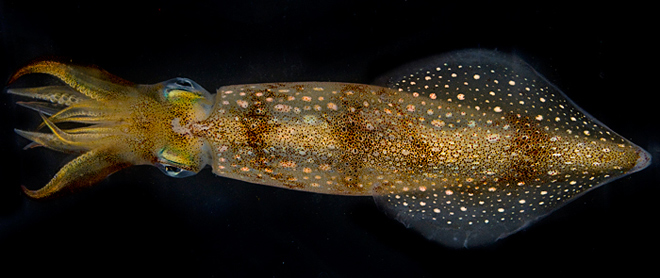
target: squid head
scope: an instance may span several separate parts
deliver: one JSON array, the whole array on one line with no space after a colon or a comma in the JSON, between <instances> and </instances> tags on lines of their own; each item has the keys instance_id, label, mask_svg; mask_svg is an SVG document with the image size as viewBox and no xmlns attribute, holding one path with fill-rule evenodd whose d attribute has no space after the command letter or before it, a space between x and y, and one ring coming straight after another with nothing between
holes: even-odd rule
<instances>
[{"instance_id":1,"label":"squid head","mask_svg":"<svg viewBox=\"0 0 660 278\"><path fill-rule=\"evenodd\" d=\"M72 189L94 184L115 172L132 165L152 164L171 177L184 177L196 174L209 162L207 147L203 139L195 136L191 128L194 123L209 116L212 108L212 95L195 82L184 78L177 78L153 85L136 85L97 68L73 65L50 61L34 62L21 69L10 78L10 83L25 75L35 73L49 74L61 80L65 85L9 89L8 93L34 99L28 102L18 103L39 112L49 133L15 130L18 134L32 141L26 148L40 146L60 151L81 154L60 169L48 184L37 190L23 189L28 196L35 198L48 197L64 189Z\"/></svg>"}]
</instances>

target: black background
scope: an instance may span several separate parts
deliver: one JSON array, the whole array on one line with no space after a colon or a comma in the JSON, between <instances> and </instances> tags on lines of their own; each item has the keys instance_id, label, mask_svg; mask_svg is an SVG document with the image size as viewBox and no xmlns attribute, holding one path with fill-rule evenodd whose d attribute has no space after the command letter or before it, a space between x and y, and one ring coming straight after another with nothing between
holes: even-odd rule
<instances>
[{"instance_id":1,"label":"black background","mask_svg":"<svg viewBox=\"0 0 660 278\"><path fill-rule=\"evenodd\" d=\"M214 176L208 169L189 179L171 179L149 166L133 167L115 174L92 188L49 201L32 201L20 194L20 183L39 188L72 156L43 149L21 150L28 142L13 133L12 128L33 129L40 123L37 114L13 104L14 99L3 93L0 97L2 159L0 199L0 272L63 274L173 274L208 277L432 277L491 275L603 274L616 270L643 273L654 269L659 245L657 222L660 171L655 163L644 171L619 180L588 193L533 226L484 249L451 250L428 241L378 212L371 198L319 195L254 185ZM2 35L0 77L6 81L11 73L35 59L50 57L99 66L116 75L137 83L155 83L178 76L191 78L210 91L224 85L284 81L336 81L366 83L404 63L453 50L468 48L496 49L520 56L558 86L576 103L618 133L651 152L658 162L657 68L656 31L646 7L627 3L590 5L549 2L523 4L427 1L162 1L155 3L121 1L90 1L1 1L0 8Z\"/></svg>"}]
</instances>

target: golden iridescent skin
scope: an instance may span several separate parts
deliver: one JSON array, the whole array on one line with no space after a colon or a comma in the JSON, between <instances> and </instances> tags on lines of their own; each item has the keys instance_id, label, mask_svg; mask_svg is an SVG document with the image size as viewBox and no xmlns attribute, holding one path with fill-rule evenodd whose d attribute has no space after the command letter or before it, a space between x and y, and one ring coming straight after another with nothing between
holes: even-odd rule
<instances>
[{"instance_id":1,"label":"golden iridescent skin","mask_svg":"<svg viewBox=\"0 0 660 278\"><path fill-rule=\"evenodd\" d=\"M213 96L191 80L180 78L153 85L135 85L98 69L51 62L37 62L18 71L9 82L29 73L44 73L59 77L67 86L9 89L9 93L51 102L27 102L21 104L40 112L51 133L16 131L22 136L33 141L32 145L82 154L61 169L47 185L37 190L24 190L32 198L48 197L63 190L93 184L118 170L132 165L153 164L170 176L183 177L196 173L208 164L217 175L254 183L327 194L374 196L379 207L396 219L433 240L449 246L475 246L489 244L522 228L593 188L646 167L651 161L648 153L612 131L579 109L556 88L523 62L513 57L490 51L466 50L435 57L403 68L381 79L381 86L340 83L301 82L224 86ZM56 125L66 122L83 123L82 127L63 130Z\"/></svg>"}]
</instances>

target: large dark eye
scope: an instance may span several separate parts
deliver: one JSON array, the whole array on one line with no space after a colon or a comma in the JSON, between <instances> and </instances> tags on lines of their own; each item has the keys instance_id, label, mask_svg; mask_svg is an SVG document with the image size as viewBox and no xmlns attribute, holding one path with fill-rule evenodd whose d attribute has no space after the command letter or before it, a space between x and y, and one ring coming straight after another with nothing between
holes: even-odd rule
<instances>
[{"instance_id":1,"label":"large dark eye","mask_svg":"<svg viewBox=\"0 0 660 278\"><path fill-rule=\"evenodd\" d=\"M183 88L186 88L192 91L195 89L195 86L191 80L184 78L176 78L175 80L175 84Z\"/></svg>"},{"instance_id":2,"label":"large dark eye","mask_svg":"<svg viewBox=\"0 0 660 278\"><path fill-rule=\"evenodd\" d=\"M179 102L179 104L185 104L187 105L192 104L201 105L204 110L210 111L214 98L211 94L194 81L186 78L173 78L157 85L162 86L161 93L163 100L170 102Z\"/></svg>"},{"instance_id":3,"label":"large dark eye","mask_svg":"<svg viewBox=\"0 0 660 278\"><path fill-rule=\"evenodd\" d=\"M166 164L157 163L155 166L161 170L162 172L171 177L182 178L191 176L196 174L196 172L185 170L181 168Z\"/></svg>"}]
</instances>

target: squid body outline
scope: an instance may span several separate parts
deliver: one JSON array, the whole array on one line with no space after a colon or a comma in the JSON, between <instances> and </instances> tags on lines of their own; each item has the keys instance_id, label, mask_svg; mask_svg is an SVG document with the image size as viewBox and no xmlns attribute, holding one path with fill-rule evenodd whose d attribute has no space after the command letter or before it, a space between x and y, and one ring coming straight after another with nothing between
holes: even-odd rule
<instances>
[{"instance_id":1,"label":"squid body outline","mask_svg":"<svg viewBox=\"0 0 660 278\"><path fill-rule=\"evenodd\" d=\"M98 68L48 61L33 62L11 76L10 84L22 76L35 73L49 74L61 80L63 85L7 89L8 93L34 99L19 104L39 112L49 133L15 130L19 135L33 141L26 148L43 146L54 150L81 154L65 165L42 189L22 189L31 198L48 198L68 190L93 185L113 173L133 165L152 164L171 177L189 177L209 165L215 174L254 183L327 194L373 196L378 206L389 215L432 240L451 247L464 247L488 245L525 227L593 188L644 168L650 164L650 154L615 133L579 108L557 88L518 58L493 51L474 49L452 52L407 65L379 79L379 86L336 82L298 82L222 86L213 95L189 78L177 78L151 85L133 84Z\"/></svg>"}]
</instances>

